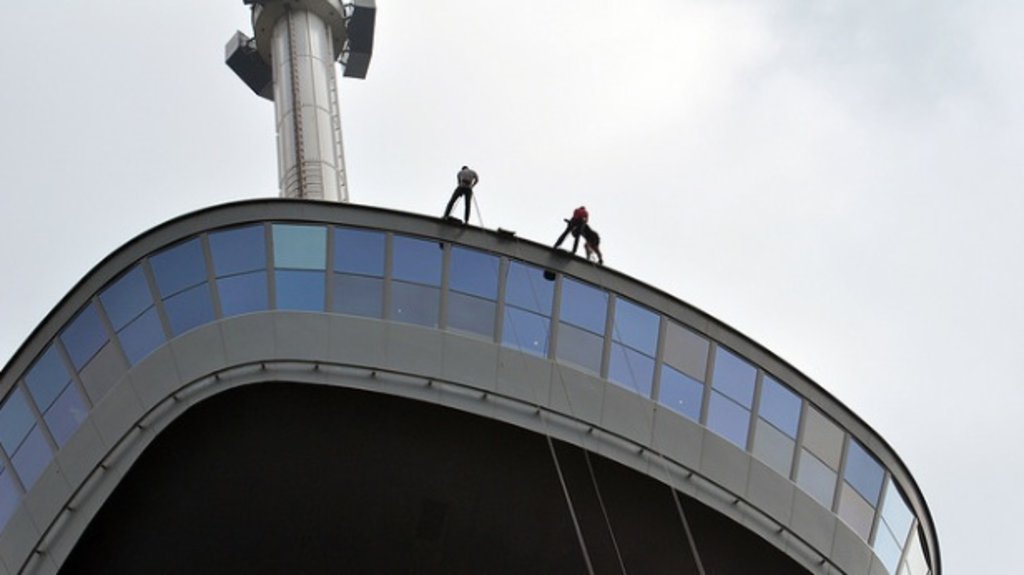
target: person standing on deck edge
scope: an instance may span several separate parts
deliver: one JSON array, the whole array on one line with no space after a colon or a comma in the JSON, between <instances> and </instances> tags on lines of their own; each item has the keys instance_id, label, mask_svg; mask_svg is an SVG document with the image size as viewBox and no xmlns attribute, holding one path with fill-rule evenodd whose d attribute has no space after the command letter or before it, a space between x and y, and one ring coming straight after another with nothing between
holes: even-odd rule
<instances>
[{"instance_id":1,"label":"person standing on deck edge","mask_svg":"<svg viewBox=\"0 0 1024 575\"><path fill-rule=\"evenodd\" d=\"M444 219L448 219L457 200L462 196L464 203L464 218L463 225L467 225L470 218L471 205L473 189L479 180L478 174L467 166L463 166L457 175L457 187L453 192L444 212Z\"/></svg>"}]
</instances>

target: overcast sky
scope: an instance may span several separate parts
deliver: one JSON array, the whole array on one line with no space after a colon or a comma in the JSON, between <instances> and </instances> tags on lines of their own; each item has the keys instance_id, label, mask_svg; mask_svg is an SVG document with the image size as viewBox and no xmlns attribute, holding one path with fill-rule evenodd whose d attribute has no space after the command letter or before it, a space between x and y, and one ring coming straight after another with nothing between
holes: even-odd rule
<instances>
[{"instance_id":1,"label":"overcast sky","mask_svg":"<svg viewBox=\"0 0 1024 575\"><path fill-rule=\"evenodd\" d=\"M573 207L585 203L602 238L606 264L671 293L734 326L805 372L860 415L896 449L917 479L934 514L948 573L1005 573L1021 537L1024 327L1024 161L1024 77L1019 40L1024 33L1024 2L976 0L788 1L677 0L517 2L379 0L376 45L368 79L341 81L344 134L352 201L439 216L462 163L474 167L482 177L476 193L485 226L509 228L530 239L553 243ZM272 104L253 95L223 63L224 44L236 29L252 31L242 1L37 0L6 5L0 45L0 245L0 364L5 363L50 309L95 263L137 234L186 212L236 199L277 196Z\"/></svg>"}]
</instances>

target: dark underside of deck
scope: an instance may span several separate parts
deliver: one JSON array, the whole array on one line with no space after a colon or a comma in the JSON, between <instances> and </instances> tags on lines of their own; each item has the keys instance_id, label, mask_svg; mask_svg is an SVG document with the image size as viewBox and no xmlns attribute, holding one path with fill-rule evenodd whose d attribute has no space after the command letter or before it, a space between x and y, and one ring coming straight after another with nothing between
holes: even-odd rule
<instances>
[{"instance_id":1,"label":"dark underside of deck","mask_svg":"<svg viewBox=\"0 0 1024 575\"><path fill-rule=\"evenodd\" d=\"M672 491L663 484L619 464L558 441L553 442L571 501L570 508L546 437L496 421L421 402L330 387L278 383L250 386L223 393L190 409L153 441L95 518L60 572L65 574L214 573L489 573L588 573L588 559L595 573L682 574L699 573ZM738 524L690 498L678 496L707 574L806 574L794 561ZM576 533L573 511L583 537Z\"/></svg>"}]
</instances>

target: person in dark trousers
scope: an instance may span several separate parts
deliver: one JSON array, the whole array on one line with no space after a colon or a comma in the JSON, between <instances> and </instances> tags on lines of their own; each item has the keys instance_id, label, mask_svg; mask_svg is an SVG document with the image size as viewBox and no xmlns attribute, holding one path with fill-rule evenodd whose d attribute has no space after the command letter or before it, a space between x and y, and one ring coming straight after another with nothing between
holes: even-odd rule
<instances>
[{"instance_id":1,"label":"person in dark trousers","mask_svg":"<svg viewBox=\"0 0 1024 575\"><path fill-rule=\"evenodd\" d=\"M464 225L468 224L470 217L473 189L479 180L477 173L473 170L466 166L462 166L461 170L457 173L457 186L452 195L446 207L443 218L448 219L457 200L462 196L464 203Z\"/></svg>"},{"instance_id":2,"label":"person in dark trousers","mask_svg":"<svg viewBox=\"0 0 1024 575\"><path fill-rule=\"evenodd\" d=\"M598 264L603 266L603 256L600 250L600 237L597 232L592 229L588 224L584 224L581 233L585 241L584 245L586 256L588 261L591 261L592 254L596 255Z\"/></svg>"},{"instance_id":3,"label":"person in dark trousers","mask_svg":"<svg viewBox=\"0 0 1024 575\"><path fill-rule=\"evenodd\" d=\"M567 236L571 233L574 239L572 253L575 254L578 248L579 240L583 226L587 223L589 216L585 206L580 206L574 210L572 218L564 220L567 224L565 231L560 236L554 245L554 249L558 249Z\"/></svg>"}]
</instances>

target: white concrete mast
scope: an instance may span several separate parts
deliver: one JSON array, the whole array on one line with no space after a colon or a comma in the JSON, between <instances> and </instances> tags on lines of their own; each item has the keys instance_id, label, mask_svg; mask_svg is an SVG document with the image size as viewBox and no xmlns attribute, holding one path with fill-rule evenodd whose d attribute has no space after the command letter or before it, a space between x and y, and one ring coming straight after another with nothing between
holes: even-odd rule
<instances>
[{"instance_id":1,"label":"white concrete mast","mask_svg":"<svg viewBox=\"0 0 1024 575\"><path fill-rule=\"evenodd\" d=\"M227 45L227 64L258 94L275 102L280 197L347 202L348 190L342 142L335 62L341 60L345 67L345 76L364 78L372 49L375 4L373 0L360 0L344 3L340 0L242 0L252 7L253 39L238 32Z\"/></svg>"}]
</instances>

